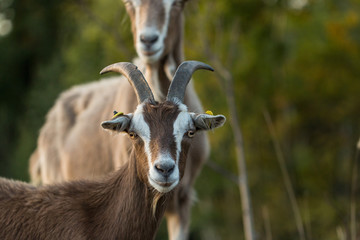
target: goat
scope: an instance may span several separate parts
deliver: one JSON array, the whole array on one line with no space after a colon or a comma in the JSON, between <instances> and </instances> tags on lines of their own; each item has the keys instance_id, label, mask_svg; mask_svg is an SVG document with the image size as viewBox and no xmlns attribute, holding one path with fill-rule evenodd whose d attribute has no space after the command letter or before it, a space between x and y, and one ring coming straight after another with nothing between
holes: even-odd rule
<instances>
[{"instance_id":1,"label":"goat","mask_svg":"<svg viewBox=\"0 0 360 240\"><path fill-rule=\"evenodd\" d=\"M136 107L136 97L124 78L116 77L74 87L60 95L55 104L50 110L45 123L40 132L36 149L30 159L30 174L33 184L45 184L77 179L90 178L96 178L117 169L129 160L130 143L125 136L118 136L118 141L110 144L103 144L107 136L96 128L96 121L109 117L110 110L117 109L123 112L129 112ZM134 45L140 58L135 60L136 65L143 71L156 100L163 101L175 70L183 60L183 10L186 0L124 0L125 6L131 21ZM174 195L166 214L170 239L185 239L187 235L190 215L192 187L195 180L209 154L210 149L207 136L205 132L197 134L193 142L193 145L188 154L189 158L184 177L183 182ZM203 112L202 106L190 80L184 100L190 111Z\"/></svg>"},{"instance_id":2,"label":"goat","mask_svg":"<svg viewBox=\"0 0 360 240\"><path fill-rule=\"evenodd\" d=\"M212 70L211 66L198 62L184 62L178 69L170 86L165 102L160 103L156 102L150 88L141 72L132 63L117 63L104 68L101 73L112 71L121 73L128 79L135 91L138 101L138 105L134 113L126 114L120 114L108 121L102 122L101 126L110 131L127 133L132 140L132 148L129 160L119 169L100 181L82 180L54 185L49 185L37 188L25 183L0 178L0 239L142 239L153 239L165 210L172 191L178 184L184 174L188 151L192 143L193 138L197 131L213 129L222 126L226 118L222 115L196 114L187 110L187 106L183 104L183 100L186 86L191 77L192 73L198 69Z\"/></svg>"}]
</instances>

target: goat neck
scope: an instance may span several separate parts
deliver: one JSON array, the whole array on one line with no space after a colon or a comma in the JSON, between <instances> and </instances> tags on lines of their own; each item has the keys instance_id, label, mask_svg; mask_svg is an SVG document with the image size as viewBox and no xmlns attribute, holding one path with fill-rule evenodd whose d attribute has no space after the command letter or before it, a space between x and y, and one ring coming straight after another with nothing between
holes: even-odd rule
<instances>
[{"instance_id":1,"label":"goat neck","mask_svg":"<svg viewBox=\"0 0 360 240\"><path fill-rule=\"evenodd\" d=\"M169 89L170 83L174 75L176 70L184 59L183 54L182 38L178 38L180 39L175 43L175 46L169 54L163 57L160 61L151 63L145 63L145 78L147 79L150 86L153 91L154 96L156 100L161 102L165 100L168 89Z\"/></svg>"},{"instance_id":2,"label":"goat neck","mask_svg":"<svg viewBox=\"0 0 360 240\"><path fill-rule=\"evenodd\" d=\"M143 180L138 165L138 160L133 150L130 161L117 172L112 175L102 183L100 183L90 192L88 200L84 201L86 204L88 214L95 213L91 217L93 220L93 225L88 227L93 229L91 238L98 239L147 239L156 233L165 210L167 199L171 193L163 194L159 195L159 193L148 186ZM106 236L102 235L97 236L94 234L105 232L112 235ZM109 231L102 231L104 226L108 227ZM128 204L117 204L120 202L125 202ZM143 201L138 201L138 199L143 199ZM103 196L99 199L97 196Z\"/></svg>"},{"instance_id":3,"label":"goat neck","mask_svg":"<svg viewBox=\"0 0 360 240\"><path fill-rule=\"evenodd\" d=\"M145 66L145 78L147 79L150 86L153 91L154 96L156 101L160 102L164 101L166 97L167 91L170 85L170 79L172 79L173 72L173 68L177 69L177 64L171 61L167 64L166 62L169 60L167 57L158 62L151 63L147 63Z\"/></svg>"},{"instance_id":4,"label":"goat neck","mask_svg":"<svg viewBox=\"0 0 360 240\"><path fill-rule=\"evenodd\" d=\"M176 70L179 66L184 60L183 35L183 13L181 13L177 22L173 22L171 26L178 25L168 30L170 35L176 35L171 31L178 31L179 37L174 42L172 47L169 47L169 43L166 47L169 48L167 54L162 57L159 61L153 62L146 62L145 67L145 77L149 83L154 95L156 101L164 101L172 79L174 75Z\"/></svg>"}]
</instances>

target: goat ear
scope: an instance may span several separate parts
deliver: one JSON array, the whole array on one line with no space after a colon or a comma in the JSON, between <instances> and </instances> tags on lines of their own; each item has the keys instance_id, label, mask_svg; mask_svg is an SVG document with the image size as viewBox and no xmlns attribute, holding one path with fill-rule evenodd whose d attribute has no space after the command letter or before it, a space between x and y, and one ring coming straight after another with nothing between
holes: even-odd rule
<instances>
[{"instance_id":1,"label":"goat ear","mask_svg":"<svg viewBox=\"0 0 360 240\"><path fill-rule=\"evenodd\" d=\"M192 118L195 124L195 127L199 130L208 130L217 128L223 126L226 120L225 116L221 115L217 115L203 114L194 114L193 113Z\"/></svg>"},{"instance_id":2,"label":"goat ear","mask_svg":"<svg viewBox=\"0 0 360 240\"><path fill-rule=\"evenodd\" d=\"M130 126L131 118L129 115L122 115L107 121L102 122L101 125L104 129L114 131L121 132L126 131L128 130Z\"/></svg>"}]
</instances>

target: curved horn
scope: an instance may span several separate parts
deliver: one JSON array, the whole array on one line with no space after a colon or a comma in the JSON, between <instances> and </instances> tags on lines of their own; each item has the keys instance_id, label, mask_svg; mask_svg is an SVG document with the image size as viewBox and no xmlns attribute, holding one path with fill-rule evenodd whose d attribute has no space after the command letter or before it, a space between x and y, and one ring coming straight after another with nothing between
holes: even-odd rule
<instances>
[{"instance_id":1,"label":"curved horn","mask_svg":"<svg viewBox=\"0 0 360 240\"><path fill-rule=\"evenodd\" d=\"M170 101L175 98L176 98L182 102L183 102L187 85L189 82L194 72L199 69L203 69L213 71L215 70L210 66L204 63L197 61L184 61L178 68L174 76L168 91L167 98L168 101Z\"/></svg>"},{"instance_id":2,"label":"curved horn","mask_svg":"<svg viewBox=\"0 0 360 240\"><path fill-rule=\"evenodd\" d=\"M138 70L137 66L131 63L125 62L120 62L108 66L101 70L100 74L103 74L109 72L116 72L120 73L126 77L134 89L137 97L138 103L142 103L146 100L155 101L154 98L153 94L148 84L140 70Z\"/></svg>"}]
</instances>

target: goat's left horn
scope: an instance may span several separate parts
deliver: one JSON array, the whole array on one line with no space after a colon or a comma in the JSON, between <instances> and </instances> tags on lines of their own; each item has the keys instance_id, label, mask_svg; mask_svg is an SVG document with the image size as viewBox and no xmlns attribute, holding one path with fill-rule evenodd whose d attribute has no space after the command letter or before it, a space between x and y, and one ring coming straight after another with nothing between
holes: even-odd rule
<instances>
[{"instance_id":1,"label":"goat's left horn","mask_svg":"<svg viewBox=\"0 0 360 240\"><path fill-rule=\"evenodd\" d=\"M204 63L197 61L185 61L180 65L175 73L174 77L169 88L167 96L167 100L171 100L175 99L179 100L183 102L187 85L189 82L194 72L199 69L203 69L213 71L215 70L210 66Z\"/></svg>"},{"instance_id":2,"label":"goat's left horn","mask_svg":"<svg viewBox=\"0 0 360 240\"><path fill-rule=\"evenodd\" d=\"M127 62L120 62L108 66L101 70L100 74L103 74L109 72L116 72L120 73L125 76L133 87L135 91L137 97L138 103L141 103L147 100L154 102L154 97L152 92L146 80L141 72L134 64Z\"/></svg>"}]
</instances>

